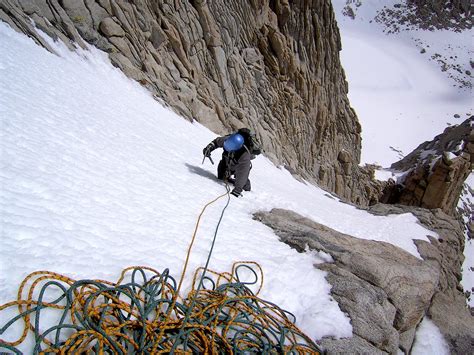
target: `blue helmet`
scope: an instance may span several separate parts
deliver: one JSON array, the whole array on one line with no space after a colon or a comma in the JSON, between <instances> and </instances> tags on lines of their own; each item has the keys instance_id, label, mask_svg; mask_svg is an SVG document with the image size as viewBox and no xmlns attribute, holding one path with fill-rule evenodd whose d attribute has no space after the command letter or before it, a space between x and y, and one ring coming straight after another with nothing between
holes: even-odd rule
<instances>
[{"instance_id":1,"label":"blue helmet","mask_svg":"<svg viewBox=\"0 0 474 355\"><path fill-rule=\"evenodd\" d=\"M231 135L224 141L224 150L228 152L231 152L239 150L243 145L244 144L244 140L243 136L238 133L235 133Z\"/></svg>"}]
</instances>

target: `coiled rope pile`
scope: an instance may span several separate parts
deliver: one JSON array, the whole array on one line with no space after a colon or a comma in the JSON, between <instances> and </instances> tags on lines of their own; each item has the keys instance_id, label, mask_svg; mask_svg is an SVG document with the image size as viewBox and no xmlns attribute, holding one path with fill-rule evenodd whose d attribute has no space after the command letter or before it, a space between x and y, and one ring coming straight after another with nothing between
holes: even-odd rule
<instances>
[{"instance_id":1,"label":"coiled rope pile","mask_svg":"<svg viewBox=\"0 0 474 355\"><path fill-rule=\"evenodd\" d=\"M270 302L258 298L263 282L263 273L260 266L253 262L239 262L234 264L231 272L218 273L207 269L212 248L205 267L195 271L191 291L184 299L179 295L191 249L201 217L205 208L227 193L208 203L200 214L179 283L169 273L167 268L161 273L152 268L140 266L126 268L116 283L100 280L75 280L56 273L45 271L34 272L27 276L20 286L17 300L0 306L0 312L18 306L18 313L0 328L0 349L5 349L21 354L17 348L29 335L33 334L33 353L114 353L118 354L141 353L166 354L170 353L227 354L255 353L302 354L319 354L320 350L315 343L295 326L294 316ZM15 322L24 321L23 333L15 340L5 340L5 336L12 337ZM242 274L251 274L251 281L242 280ZM255 293L248 287L257 288ZM217 226L213 244L217 233Z\"/></svg>"},{"instance_id":2,"label":"coiled rope pile","mask_svg":"<svg viewBox=\"0 0 474 355\"><path fill-rule=\"evenodd\" d=\"M176 294L176 282L165 269L162 273L147 267L133 267L125 269L116 283L96 280L85 280L75 281L70 278L50 272L36 272L29 275L21 285L19 294L23 294L27 283L31 284L26 297L2 306L1 311L7 307L18 306L19 314L5 325L0 331L3 335L16 320L23 319L25 324L23 333L18 340L9 342L2 340L0 347L19 353L15 347L24 341L29 330L34 334L35 343L33 353L59 353L84 352L125 354L130 353L246 353L251 352L316 354L320 349L294 325L294 317L274 304L260 299L247 287L262 278L261 269L256 263L235 263L231 273L217 273L207 270L214 277L205 276L204 284L213 286L196 292L196 286L201 268L196 271L192 290L184 300ZM43 313L47 309L57 309L56 320L47 330L41 322ZM243 267L256 275L251 282L240 282L239 273Z\"/></svg>"}]
</instances>

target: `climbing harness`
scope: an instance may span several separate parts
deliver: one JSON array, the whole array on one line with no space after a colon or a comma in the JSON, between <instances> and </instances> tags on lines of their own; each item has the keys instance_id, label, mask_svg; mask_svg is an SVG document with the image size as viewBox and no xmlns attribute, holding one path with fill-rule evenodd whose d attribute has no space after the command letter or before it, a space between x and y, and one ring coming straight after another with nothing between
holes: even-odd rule
<instances>
[{"instance_id":1,"label":"climbing harness","mask_svg":"<svg viewBox=\"0 0 474 355\"><path fill-rule=\"evenodd\" d=\"M179 283L172 277L167 268L161 273L154 269L146 266L129 267L123 270L117 282L98 280L75 280L59 274L47 271L39 271L29 274L20 285L17 300L0 306L0 313L11 307L18 307L18 314L0 328L0 347L21 355L17 347L32 333L34 354L65 353L77 352L127 354L131 353L176 354L242 354L246 353L281 354L320 354L320 349L313 341L295 326L295 316L270 302L262 300L258 296L263 284L263 271L256 262L235 262L230 272L219 273L208 269L219 227L230 201L229 187L226 182L226 192L205 205L198 218L188 250ZM194 274L191 290L186 297L182 298L180 292L199 225L206 208L226 196L227 201L220 215L205 266L197 269ZM23 333L15 340L6 340L7 333L15 322L24 321ZM54 325L49 324L53 309L58 313ZM252 280L244 280L242 275L251 273ZM248 287L257 287L255 293Z\"/></svg>"}]
</instances>

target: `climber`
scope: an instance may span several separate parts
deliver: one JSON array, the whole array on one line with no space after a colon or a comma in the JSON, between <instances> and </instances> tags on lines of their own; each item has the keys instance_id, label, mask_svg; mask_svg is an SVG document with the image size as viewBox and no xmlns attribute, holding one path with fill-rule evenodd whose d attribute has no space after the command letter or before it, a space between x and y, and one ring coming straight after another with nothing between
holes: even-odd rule
<instances>
[{"instance_id":1,"label":"climber","mask_svg":"<svg viewBox=\"0 0 474 355\"><path fill-rule=\"evenodd\" d=\"M203 149L204 157L210 157L213 150L220 148L224 149L221 160L218 165L217 174L218 179L234 184L234 188L230 193L237 197L241 196L242 190L247 191L251 191L251 184L249 178L249 173L252 166L251 161L257 155L261 153L261 149L256 141L254 136L248 128L241 128L235 133L221 137L216 138Z\"/></svg>"}]
</instances>

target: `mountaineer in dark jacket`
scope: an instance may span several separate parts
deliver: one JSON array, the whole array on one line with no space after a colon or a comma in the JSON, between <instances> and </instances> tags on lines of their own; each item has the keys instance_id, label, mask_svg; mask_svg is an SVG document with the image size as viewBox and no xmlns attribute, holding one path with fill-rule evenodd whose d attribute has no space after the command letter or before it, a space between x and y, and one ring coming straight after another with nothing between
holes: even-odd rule
<instances>
[{"instance_id":1,"label":"mountaineer in dark jacket","mask_svg":"<svg viewBox=\"0 0 474 355\"><path fill-rule=\"evenodd\" d=\"M242 190L247 191L251 191L251 184L249 178L250 169L252 168L251 161L256 155L260 154L260 150L256 144L250 130L245 127L232 134L223 137L219 137L215 139L202 150L205 157L210 157L212 151L219 147L224 149L221 160L218 165L217 174L218 179L230 182L234 184L234 188L230 193L237 197L241 196Z\"/></svg>"}]
</instances>

